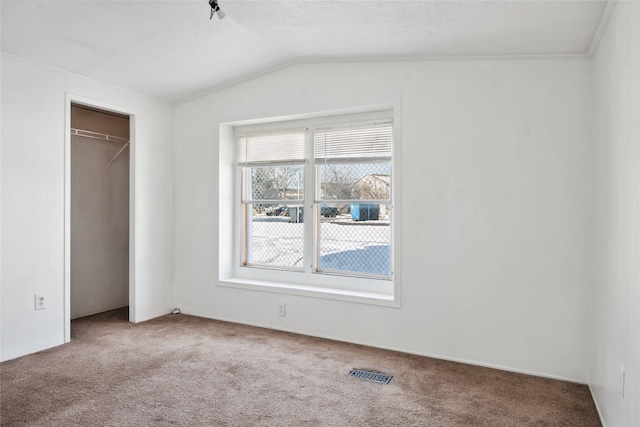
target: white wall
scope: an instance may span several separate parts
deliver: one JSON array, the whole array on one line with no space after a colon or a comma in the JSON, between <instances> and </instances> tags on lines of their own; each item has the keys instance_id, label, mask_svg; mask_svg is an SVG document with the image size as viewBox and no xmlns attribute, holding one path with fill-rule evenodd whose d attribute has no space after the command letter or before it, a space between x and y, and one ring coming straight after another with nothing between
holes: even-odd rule
<instances>
[{"instance_id":1,"label":"white wall","mask_svg":"<svg viewBox=\"0 0 640 427\"><path fill-rule=\"evenodd\" d=\"M586 307L589 153L588 60L516 60L512 61L467 61L298 64L185 103L175 107L175 268L176 304L188 313L287 330L579 381L586 381ZM402 102L402 228L402 307L398 308L220 287L218 282L219 193L227 190L219 180L219 123L366 105L380 98L401 96ZM276 302L287 302L287 317L276 316Z\"/></svg>"},{"instance_id":2,"label":"white wall","mask_svg":"<svg viewBox=\"0 0 640 427\"><path fill-rule=\"evenodd\" d=\"M129 153L127 147L111 165L110 161L124 147L124 143L119 143L72 135L71 140L71 214L70 275L71 319L129 306Z\"/></svg>"},{"instance_id":3,"label":"white wall","mask_svg":"<svg viewBox=\"0 0 640 427\"><path fill-rule=\"evenodd\" d=\"M589 326L592 335L589 350L591 358L589 382L604 423L608 426L640 426L640 273L639 268L640 246L640 79L640 2L619 1L616 5L605 33L592 61L593 144L592 153L592 195L593 245L589 300L590 313ZM626 389L623 398L620 393L622 368L626 371Z\"/></svg>"},{"instance_id":4,"label":"white wall","mask_svg":"<svg viewBox=\"0 0 640 427\"><path fill-rule=\"evenodd\" d=\"M172 306L173 204L172 106L135 93L64 72L2 55L1 67L2 173L1 257L2 261L1 284L1 359L5 360L64 343L64 289L65 145L66 97L68 93L135 112L136 209L135 248L135 321L145 320L168 312ZM34 293L44 293L48 302L46 310L34 311Z\"/></svg>"}]
</instances>

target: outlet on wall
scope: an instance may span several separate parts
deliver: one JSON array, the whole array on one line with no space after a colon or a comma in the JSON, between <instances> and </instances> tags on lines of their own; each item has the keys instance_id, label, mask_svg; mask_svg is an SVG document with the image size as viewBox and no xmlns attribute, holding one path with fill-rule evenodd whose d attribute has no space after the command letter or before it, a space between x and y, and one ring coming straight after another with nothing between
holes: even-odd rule
<instances>
[{"instance_id":1,"label":"outlet on wall","mask_svg":"<svg viewBox=\"0 0 640 427\"><path fill-rule=\"evenodd\" d=\"M34 309L37 310L41 310L46 308L45 298L44 295L40 294L35 294L34 297Z\"/></svg>"},{"instance_id":2,"label":"outlet on wall","mask_svg":"<svg viewBox=\"0 0 640 427\"><path fill-rule=\"evenodd\" d=\"M286 304L283 302L279 302L277 306L277 312L278 316L286 317Z\"/></svg>"}]
</instances>

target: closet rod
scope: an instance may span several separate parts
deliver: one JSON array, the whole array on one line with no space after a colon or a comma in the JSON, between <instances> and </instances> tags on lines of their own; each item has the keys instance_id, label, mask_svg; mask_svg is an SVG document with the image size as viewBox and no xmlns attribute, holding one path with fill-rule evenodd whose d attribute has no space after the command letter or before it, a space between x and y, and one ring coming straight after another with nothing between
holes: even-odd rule
<instances>
[{"instance_id":1,"label":"closet rod","mask_svg":"<svg viewBox=\"0 0 640 427\"><path fill-rule=\"evenodd\" d=\"M71 135L75 135L80 136L102 140L113 142L122 143L128 143L130 139L111 135L103 134L101 133L84 130L74 128L70 128Z\"/></svg>"}]
</instances>

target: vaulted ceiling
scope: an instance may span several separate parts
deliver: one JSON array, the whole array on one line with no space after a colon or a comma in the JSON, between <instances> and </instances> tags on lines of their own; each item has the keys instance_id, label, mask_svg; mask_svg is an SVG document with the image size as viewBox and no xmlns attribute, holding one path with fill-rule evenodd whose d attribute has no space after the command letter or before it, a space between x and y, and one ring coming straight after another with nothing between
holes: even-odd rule
<instances>
[{"instance_id":1,"label":"vaulted ceiling","mask_svg":"<svg viewBox=\"0 0 640 427\"><path fill-rule=\"evenodd\" d=\"M536 1L481 0L463 1L402 1L302 0L272 1L220 0L219 5L226 13L225 19L209 18L210 7L206 0L145 1L97 0L72 1L68 0L1 0L1 49L4 53L68 71L166 100L177 101L214 88L223 86L295 61L322 60L359 60L395 58L427 59L449 57L587 55L596 36L606 9L607 1Z\"/></svg>"}]
</instances>

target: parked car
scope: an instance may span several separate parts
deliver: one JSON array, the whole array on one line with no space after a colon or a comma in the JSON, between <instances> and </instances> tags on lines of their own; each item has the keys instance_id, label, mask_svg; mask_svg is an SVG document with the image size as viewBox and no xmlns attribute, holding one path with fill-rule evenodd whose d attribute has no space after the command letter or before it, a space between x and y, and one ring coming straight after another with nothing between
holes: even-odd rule
<instances>
[{"instance_id":1,"label":"parked car","mask_svg":"<svg viewBox=\"0 0 640 427\"><path fill-rule=\"evenodd\" d=\"M288 209L287 207L282 205L277 205L279 206L271 207L267 207L265 210L265 214L268 216L276 216L287 215L288 213Z\"/></svg>"},{"instance_id":2,"label":"parked car","mask_svg":"<svg viewBox=\"0 0 640 427\"><path fill-rule=\"evenodd\" d=\"M320 214L325 217L336 217L339 213L338 208L336 207L330 206L326 204L322 204L320 208Z\"/></svg>"}]
</instances>

